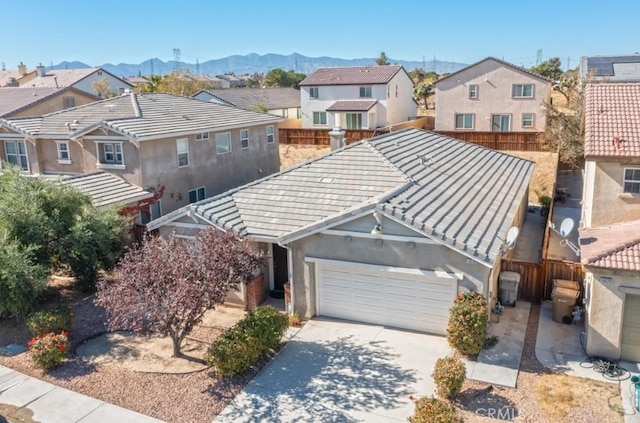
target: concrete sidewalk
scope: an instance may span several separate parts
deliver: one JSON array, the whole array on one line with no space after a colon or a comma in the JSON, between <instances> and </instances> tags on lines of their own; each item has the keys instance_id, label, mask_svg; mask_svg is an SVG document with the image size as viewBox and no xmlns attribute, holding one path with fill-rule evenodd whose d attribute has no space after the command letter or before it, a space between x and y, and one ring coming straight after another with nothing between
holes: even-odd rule
<instances>
[{"instance_id":1,"label":"concrete sidewalk","mask_svg":"<svg viewBox=\"0 0 640 423\"><path fill-rule=\"evenodd\" d=\"M78 422L87 423L110 422L127 422L142 423L161 422L161 421L60 387L38 379L25 375L0 365L0 421L17 422L65 423Z\"/></svg>"}]
</instances>

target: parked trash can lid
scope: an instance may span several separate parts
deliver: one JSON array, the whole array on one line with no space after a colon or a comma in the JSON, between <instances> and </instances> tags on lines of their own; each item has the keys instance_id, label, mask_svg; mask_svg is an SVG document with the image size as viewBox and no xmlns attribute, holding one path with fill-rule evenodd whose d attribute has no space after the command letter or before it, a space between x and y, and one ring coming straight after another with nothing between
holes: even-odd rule
<instances>
[{"instance_id":1,"label":"parked trash can lid","mask_svg":"<svg viewBox=\"0 0 640 423\"><path fill-rule=\"evenodd\" d=\"M519 282L521 277L520 273L509 271L502 271L499 277L500 281L504 281Z\"/></svg>"},{"instance_id":2,"label":"parked trash can lid","mask_svg":"<svg viewBox=\"0 0 640 423\"><path fill-rule=\"evenodd\" d=\"M552 292L551 294L552 300L559 299L573 299L573 300L577 299L579 295L579 291L572 289L569 288L555 287Z\"/></svg>"},{"instance_id":3,"label":"parked trash can lid","mask_svg":"<svg viewBox=\"0 0 640 423\"><path fill-rule=\"evenodd\" d=\"M580 285L578 282L570 280L558 279L553 279L553 288L559 287L562 288L566 288L576 290L580 290Z\"/></svg>"}]
</instances>

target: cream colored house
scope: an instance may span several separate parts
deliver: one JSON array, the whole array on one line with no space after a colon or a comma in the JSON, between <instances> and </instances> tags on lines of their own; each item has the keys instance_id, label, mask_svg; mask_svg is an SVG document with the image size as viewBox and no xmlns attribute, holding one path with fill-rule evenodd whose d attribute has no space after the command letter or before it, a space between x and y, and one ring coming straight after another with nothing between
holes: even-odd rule
<instances>
[{"instance_id":1,"label":"cream colored house","mask_svg":"<svg viewBox=\"0 0 640 423\"><path fill-rule=\"evenodd\" d=\"M551 80L547 78L493 57L489 57L442 78L434 83L436 100L435 131L492 132L541 132L545 131L546 121L542 105L549 102L551 91Z\"/></svg>"},{"instance_id":2,"label":"cream colored house","mask_svg":"<svg viewBox=\"0 0 640 423\"><path fill-rule=\"evenodd\" d=\"M280 165L279 160L277 123L281 121L279 117L167 94L138 94L132 93L36 118L0 119L0 160L20 166L26 172L32 174L65 175L84 174L102 171L115 175L134 185L159 191L162 197L153 207L142 211L141 219L143 223L184 206L278 171Z\"/></svg>"},{"instance_id":3,"label":"cream colored house","mask_svg":"<svg viewBox=\"0 0 640 423\"><path fill-rule=\"evenodd\" d=\"M640 362L640 83L599 83L587 85L585 89L585 175L580 236L581 261L585 269L586 349L588 354Z\"/></svg>"}]
</instances>

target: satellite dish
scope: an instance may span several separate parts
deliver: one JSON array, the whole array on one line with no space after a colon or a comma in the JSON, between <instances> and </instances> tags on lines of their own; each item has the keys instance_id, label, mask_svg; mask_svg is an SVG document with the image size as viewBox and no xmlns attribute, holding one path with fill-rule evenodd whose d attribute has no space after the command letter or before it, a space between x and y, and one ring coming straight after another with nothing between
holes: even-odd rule
<instances>
[{"instance_id":1,"label":"satellite dish","mask_svg":"<svg viewBox=\"0 0 640 423\"><path fill-rule=\"evenodd\" d=\"M519 228L514 226L510 228L507 234L506 240L505 243L508 248L512 248L515 244L519 234Z\"/></svg>"},{"instance_id":2,"label":"satellite dish","mask_svg":"<svg viewBox=\"0 0 640 423\"><path fill-rule=\"evenodd\" d=\"M574 227L574 221L570 218L566 218L562 221L560 229L560 235L564 238L565 238L570 234Z\"/></svg>"}]
</instances>

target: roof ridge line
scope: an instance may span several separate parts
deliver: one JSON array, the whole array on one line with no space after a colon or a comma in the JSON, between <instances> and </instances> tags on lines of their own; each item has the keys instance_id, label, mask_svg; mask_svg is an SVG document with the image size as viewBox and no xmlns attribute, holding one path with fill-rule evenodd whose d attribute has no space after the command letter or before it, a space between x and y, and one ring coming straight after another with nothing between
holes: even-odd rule
<instances>
[{"instance_id":1,"label":"roof ridge line","mask_svg":"<svg viewBox=\"0 0 640 423\"><path fill-rule=\"evenodd\" d=\"M636 245L640 244L640 238L636 238L625 242L621 244L616 247L608 249L593 257L591 259L588 263L593 263L606 258L614 254L622 251L628 248L634 247Z\"/></svg>"},{"instance_id":2,"label":"roof ridge line","mask_svg":"<svg viewBox=\"0 0 640 423\"><path fill-rule=\"evenodd\" d=\"M400 167L389 160L381 151L377 149L375 145L368 141L372 138L366 139L362 141L363 145L364 145L373 151L378 156L383 159L383 162L387 163L391 168L399 172L404 177L407 182L414 183L413 179L406 174Z\"/></svg>"},{"instance_id":3,"label":"roof ridge line","mask_svg":"<svg viewBox=\"0 0 640 423\"><path fill-rule=\"evenodd\" d=\"M143 117L141 109L137 98L137 94L134 92L130 92L130 97L134 111L135 114L137 118L139 118Z\"/></svg>"}]
</instances>

